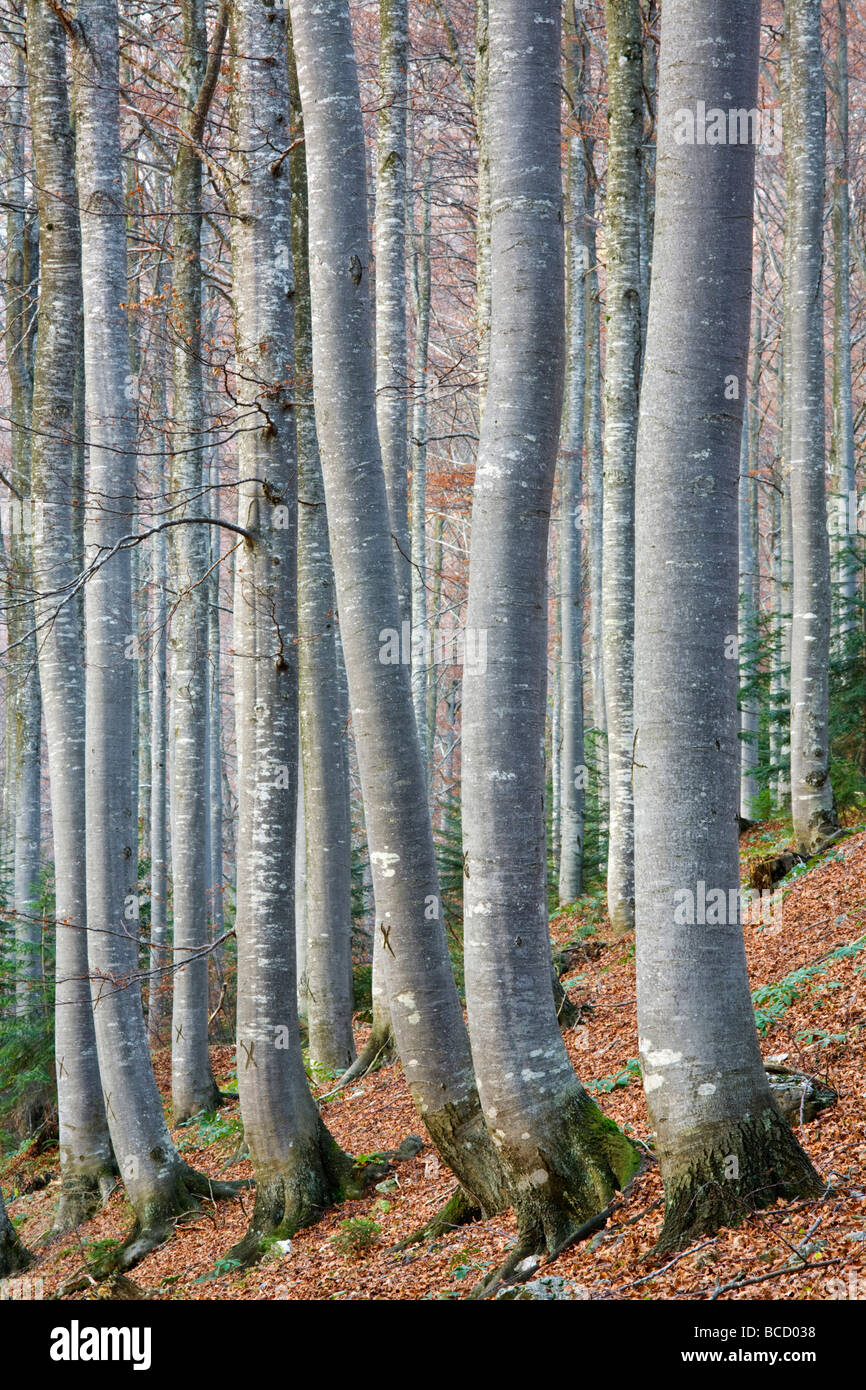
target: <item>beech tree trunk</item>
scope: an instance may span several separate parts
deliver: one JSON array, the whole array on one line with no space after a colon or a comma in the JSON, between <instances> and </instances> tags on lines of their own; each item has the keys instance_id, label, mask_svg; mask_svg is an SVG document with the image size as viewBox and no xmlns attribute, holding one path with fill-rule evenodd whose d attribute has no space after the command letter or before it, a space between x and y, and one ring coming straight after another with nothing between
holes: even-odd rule
<instances>
[{"instance_id":1,"label":"beech tree trunk","mask_svg":"<svg viewBox=\"0 0 866 1390\"><path fill-rule=\"evenodd\" d=\"M175 1122L217 1107L220 1095L212 1074L208 1046L208 869L205 852L209 812L207 802L208 769L207 764L209 589L207 578L211 543L206 526L194 524L173 529L170 551L176 597L170 625L170 720L173 754L171 789L174 983L172 1017L172 1106ZM205 0L184 0L182 7L183 41L181 130L172 182L173 341L174 431L172 441L171 484L173 516L202 517L202 460L205 446L202 365L201 189L202 165L198 151L225 33L225 10L218 17L212 54L208 57Z\"/></svg>"},{"instance_id":2,"label":"beech tree trunk","mask_svg":"<svg viewBox=\"0 0 866 1390\"><path fill-rule=\"evenodd\" d=\"M635 764L638 1018L644 1086L665 1190L665 1222L657 1250L681 1245L780 1197L808 1196L823 1189L771 1097L754 1022L739 912L737 665L725 655L726 638L737 629L737 489L750 310L754 146L676 142L680 112L715 107L752 109L756 104L760 19L758 0L664 0L662 24L659 130L654 255L637 461L637 544L635 682Z\"/></svg>"},{"instance_id":3,"label":"beech tree trunk","mask_svg":"<svg viewBox=\"0 0 866 1390\"><path fill-rule=\"evenodd\" d=\"M360 96L347 0L291 0L292 27L303 108L310 201L310 262L316 407L340 617L340 635L345 658L374 884L377 935L387 962L387 983L397 1044L413 1098L437 1148L468 1191L487 1212L505 1201L499 1166L481 1114L466 1031L451 968L441 909L423 763L413 711L409 673L403 662L388 662L381 633L399 632L399 607L394 570L384 559L391 551L387 502L375 415L375 379L370 330L369 244Z\"/></svg>"},{"instance_id":4,"label":"beech tree trunk","mask_svg":"<svg viewBox=\"0 0 866 1390\"><path fill-rule=\"evenodd\" d=\"M786 177L790 243L790 473L793 568L793 607L791 637L791 801L795 843L800 853L810 854L838 825L829 767L830 562L826 512L823 314L822 278L825 155L823 59L820 0L794 0L785 8L790 64L786 109Z\"/></svg>"},{"instance_id":5,"label":"beech tree trunk","mask_svg":"<svg viewBox=\"0 0 866 1390\"><path fill-rule=\"evenodd\" d=\"M82 829L85 819L85 725L84 648L77 604L51 597L72 584L80 568L73 537L73 459L69 441L74 432L74 389L81 316L81 247L66 72L66 34L48 0L28 0L27 39L32 140L41 229L39 324L34 370L32 458L32 491L34 506L34 586L38 594L39 666L45 715L54 844L56 942L55 1034L61 1186L55 1231L72 1228L90 1216L113 1183L114 1166L99 1073L87 961L86 860Z\"/></svg>"},{"instance_id":6,"label":"beech tree trunk","mask_svg":"<svg viewBox=\"0 0 866 1390\"><path fill-rule=\"evenodd\" d=\"M354 1060L352 968L351 835L348 748L348 702L338 666L336 600L327 513L313 403L313 369L308 252L308 200L300 98L292 72L292 135L298 146L292 153L292 229L295 281L294 359L297 397L305 402L297 414L298 483L300 504L298 522L299 692L305 826L305 1015L308 1023L310 1061L328 1071L345 1070Z\"/></svg>"},{"instance_id":7,"label":"beech tree trunk","mask_svg":"<svg viewBox=\"0 0 866 1390\"><path fill-rule=\"evenodd\" d=\"M607 888L611 931L617 936L634 927L634 820L632 782L634 734L633 701L634 583L634 476L641 364L641 268L640 219L643 155L642 26L639 0L607 0L609 131L607 187L605 207L607 273L605 302L607 330L604 384L603 656L610 792Z\"/></svg>"},{"instance_id":8,"label":"beech tree trunk","mask_svg":"<svg viewBox=\"0 0 866 1390\"><path fill-rule=\"evenodd\" d=\"M41 1008L42 932L39 909L41 794L41 703L34 607L28 600L32 590L31 422L33 391L33 357L36 321L35 307L38 275L38 235L35 211L26 198L25 111L27 87L22 44L11 46L9 99L4 116L6 150L5 193L6 216L5 353L10 385L10 438L12 497L10 507L7 628L10 659L7 680L7 701L11 715L6 753L9 775L13 850L13 891L16 955L16 1010L24 1016Z\"/></svg>"},{"instance_id":9,"label":"beech tree trunk","mask_svg":"<svg viewBox=\"0 0 866 1390\"><path fill-rule=\"evenodd\" d=\"M88 953L100 1071L111 1141L137 1222L132 1234L113 1258L126 1267L170 1234L170 1219L193 1205L193 1190L226 1194L226 1184L205 1183L180 1159L170 1139L150 1062L138 976L137 828L133 806L132 728L135 688L130 651L133 619L129 546L122 544L135 513L135 461L134 408L128 381L127 283L123 184L119 119L118 20L116 0L88 0L71 27L76 101L76 167L81 217L86 386L90 445L89 495L98 502L88 509L85 534L88 562L103 561L86 585L86 821Z\"/></svg>"},{"instance_id":10,"label":"beech tree trunk","mask_svg":"<svg viewBox=\"0 0 866 1390\"><path fill-rule=\"evenodd\" d=\"M262 416L262 423L238 435L238 524L249 533L236 555L233 638L239 811L237 850L237 1071L244 1132L256 1178L256 1198L248 1233L231 1253L239 1259L256 1258L264 1236L288 1236L312 1221L344 1191L354 1166L327 1132L306 1081L299 1034L294 929L294 875L298 748L297 563L297 448L292 386L294 380L292 218L289 166L274 157L289 145L291 128L286 11L255 0L233 0L231 7L232 269L239 406Z\"/></svg>"},{"instance_id":11,"label":"beech tree trunk","mask_svg":"<svg viewBox=\"0 0 866 1390\"><path fill-rule=\"evenodd\" d=\"M407 300L406 252L407 248L407 146L409 26L409 0L379 0L380 50L377 131L377 157L375 237L375 285L377 417L392 529L394 560L402 622L411 617L411 566L408 503L408 409Z\"/></svg>"},{"instance_id":12,"label":"beech tree trunk","mask_svg":"<svg viewBox=\"0 0 866 1390\"><path fill-rule=\"evenodd\" d=\"M559 901L571 903L582 891L586 772L584 744L583 671L582 476L586 382L586 298L584 280L589 254L586 238L586 168L581 133L573 130L568 137L567 172L568 197L565 242L566 287L565 380L561 442L561 469L559 583L561 622L561 697ZM587 49L582 40L583 4L566 6L566 86L577 123L586 117L583 102Z\"/></svg>"},{"instance_id":13,"label":"beech tree trunk","mask_svg":"<svg viewBox=\"0 0 866 1390\"><path fill-rule=\"evenodd\" d=\"M22 1244L7 1213L3 1197L2 1189L0 1189L0 1279L5 1279L26 1269L32 1261L32 1257Z\"/></svg>"},{"instance_id":14,"label":"beech tree trunk","mask_svg":"<svg viewBox=\"0 0 866 1390\"><path fill-rule=\"evenodd\" d=\"M554 1009L547 921L544 745L547 654L547 542L561 413L564 370L563 231L560 159L560 1L500 0L490 11L488 118L492 213L491 238L492 309L490 371L474 487L467 631L487 634L486 670L466 665L462 713L465 975L472 1052L485 1115L509 1180L520 1227L519 1249L554 1246L606 1204L635 1166L632 1146L593 1104L572 1070Z\"/></svg>"}]
</instances>

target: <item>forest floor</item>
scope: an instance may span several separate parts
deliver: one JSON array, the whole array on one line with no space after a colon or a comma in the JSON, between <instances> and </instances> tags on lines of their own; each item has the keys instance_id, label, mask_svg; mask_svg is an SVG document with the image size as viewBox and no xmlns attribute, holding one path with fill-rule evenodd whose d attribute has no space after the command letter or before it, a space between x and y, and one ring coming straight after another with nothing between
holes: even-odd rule
<instances>
[{"instance_id":1,"label":"forest floor","mask_svg":"<svg viewBox=\"0 0 866 1390\"><path fill-rule=\"evenodd\" d=\"M746 945L764 1057L818 1078L838 1093L838 1101L798 1132L828 1186L823 1198L793 1205L778 1205L660 1265L648 1258L662 1223L660 1178L654 1163L641 1175L605 1230L537 1271L566 1280L565 1297L584 1299L866 1299L866 1085L863 1032L866 1016L866 832L842 840L821 863L786 878L783 919L745 926ZM418 1156L397 1164L384 1189L339 1206L253 1269L231 1268L225 1253L246 1229L253 1194L206 1208L131 1272L143 1295L156 1299L459 1299L501 1261L516 1237L516 1224L509 1213L401 1251L393 1247L438 1211L454 1188L453 1180L426 1141ZM637 1062L634 947L632 939L606 942L607 918L582 903L553 919L554 944L585 943L563 981L584 1017L564 1035L577 1072L615 1122L646 1144L651 1137ZM421 1128L398 1063L369 1076L322 1104L325 1121L339 1142L356 1156L394 1148ZM42 1279L44 1297L94 1298L108 1293L86 1274L90 1258L128 1233L132 1213L119 1188L104 1210L75 1234L56 1238L41 1249L31 1275ZM34 1251L47 1230L57 1197L56 1150L17 1159L3 1175L12 1215L26 1244ZM172 1131L187 1161L214 1177L248 1177L248 1162L226 1167L238 1147L241 1129L236 1100L213 1115ZM788 844L782 823L765 823L741 840L744 862L769 855ZM225 1090L236 1090L232 1047L213 1048L214 1071ZM166 1050L156 1055L157 1078L165 1096L170 1091L170 1060ZM353 1254L346 1243L367 1246Z\"/></svg>"}]
</instances>

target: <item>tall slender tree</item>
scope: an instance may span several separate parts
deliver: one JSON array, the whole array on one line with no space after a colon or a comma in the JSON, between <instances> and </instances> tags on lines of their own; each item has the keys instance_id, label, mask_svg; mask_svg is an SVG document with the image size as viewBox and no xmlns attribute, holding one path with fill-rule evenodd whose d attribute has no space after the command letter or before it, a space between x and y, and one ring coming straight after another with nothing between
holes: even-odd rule
<instances>
[{"instance_id":1,"label":"tall slender tree","mask_svg":"<svg viewBox=\"0 0 866 1390\"><path fill-rule=\"evenodd\" d=\"M302 114L294 64L291 83L293 152L291 157L292 239L295 280L294 356L296 397L304 402L297 414L298 485L298 581L299 689L305 831L305 1004L311 1061L326 1069L346 1069L355 1057L353 1030L350 784L348 758L348 703L338 664L336 599L327 515L313 403L312 346L308 253L308 209Z\"/></svg>"},{"instance_id":2,"label":"tall slender tree","mask_svg":"<svg viewBox=\"0 0 866 1390\"><path fill-rule=\"evenodd\" d=\"M167 1237L173 1217L195 1205L194 1191L226 1195L236 1189L201 1178L181 1160L171 1141L149 1058L140 991L136 978L138 961L137 830L133 812L132 761L133 667L130 658L133 619L129 548L133 542L135 447L133 406L128 389L127 273L119 107L118 13L116 0L88 0L72 20L62 12L70 35L76 97L76 171L80 202L86 382L90 449L89 502L85 536L91 572L86 588L86 817L88 952L100 1072L112 1145L137 1223L114 1260L126 1267Z\"/></svg>"},{"instance_id":3,"label":"tall slender tree","mask_svg":"<svg viewBox=\"0 0 866 1390\"><path fill-rule=\"evenodd\" d=\"M220 1102L208 1052L207 886L210 875L203 850L207 831L207 764L209 589L210 540L205 526L194 524L172 529L172 567L176 596L170 625L170 715L173 751L171 788L174 984L172 1018L172 1105L175 1120L185 1119ZM202 369L202 274L201 270L202 186L201 144L208 110L218 75L227 22L227 6L221 4L209 54L205 0L182 0L183 46L180 134L172 181L172 296L174 432L172 441L171 484L174 515L202 517L202 460L206 453Z\"/></svg>"},{"instance_id":4,"label":"tall slender tree","mask_svg":"<svg viewBox=\"0 0 866 1390\"><path fill-rule=\"evenodd\" d=\"M370 330L369 241L360 93L347 0L291 0L292 29L303 108L310 202L310 264L316 411L344 651L374 884L377 936L383 944L395 1036L413 1098L435 1145L471 1196L488 1212L505 1201L500 1168L481 1113L466 1030L451 967L442 917L423 763L413 711L409 673L402 661L388 661L387 634L399 631L399 606L391 550L387 502L375 415L375 379Z\"/></svg>"},{"instance_id":5,"label":"tall slender tree","mask_svg":"<svg viewBox=\"0 0 866 1390\"><path fill-rule=\"evenodd\" d=\"M607 723L609 780L608 907L613 934L622 934L634 927L634 824L632 774L634 734L633 701L634 583L634 479L641 363L641 253L640 220L642 206L644 103L642 79L642 21L639 0L607 0L609 123L608 162L605 210L606 292L606 348L604 377L603 582L602 605L605 711Z\"/></svg>"},{"instance_id":6,"label":"tall slender tree","mask_svg":"<svg viewBox=\"0 0 866 1390\"><path fill-rule=\"evenodd\" d=\"M637 461L637 538L635 692L635 763L638 1017L644 1086L665 1189L666 1220L657 1249L674 1247L784 1196L810 1195L821 1190L815 1173L772 1099L762 1062L749 990L739 907L737 667L725 650L737 623L738 571L736 508L750 310L754 145L734 140L716 145L681 142L684 112L698 118L698 105L749 110L755 108L761 18L758 0L664 0L660 64L660 104L654 255Z\"/></svg>"},{"instance_id":7,"label":"tall slender tree","mask_svg":"<svg viewBox=\"0 0 866 1390\"><path fill-rule=\"evenodd\" d=\"M789 58L785 128L789 255L788 288L790 307L790 483L793 578L791 641L791 805L795 843L802 854L812 853L838 826L830 773L829 723L830 563L825 487L825 429L822 271L825 158L824 79L820 0L792 0L785 10Z\"/></svg>"},{"instance_id":8,"label":"tall slender tree","mask_svg":"<svg viewBox=\"0 0 866 1390\"><path fill-rule=\"evenodd\" d=\"M608 1203L616 1187L635 1169L634 1153L627 1139L599 1112L574 1074L558 1025L551 987L551 955L547 929L544 735L547 667L546 572L549 518L559 436L564 370L563 228L560 159L560 1L501 0L490 11L488 117L491 193L492 306L490 372L474 487L467 629L487 637L487 660L464 670L462 713L465 975L473 1058L485 1115L505 1166L520 1224L520 1239L512 1263L528 1250L555 1246Z\"/></svg>"},{"instance_id":9,"label":"tall slender tree","mask_svg":"<svg viewBox=\"0 0 866 1390\"><path fill-rule=\"evenodd\" d=\"M48 0L28 0L27 37L32 140L41 232L39 323L34 367L32 461L34 585L38 595L39 665L45 717L54 843L56 940L55 1031L61 1186L55 1229L66 1229L89 1217L113 1182L114 1167L99 1074L87 962L86 860L81 828L85 818L85 711L83 634L73 588L81 557L74 554L72 454L76 360L81 314L81 248L67 84L65 31Z\"/></svg>"}]
</instances>

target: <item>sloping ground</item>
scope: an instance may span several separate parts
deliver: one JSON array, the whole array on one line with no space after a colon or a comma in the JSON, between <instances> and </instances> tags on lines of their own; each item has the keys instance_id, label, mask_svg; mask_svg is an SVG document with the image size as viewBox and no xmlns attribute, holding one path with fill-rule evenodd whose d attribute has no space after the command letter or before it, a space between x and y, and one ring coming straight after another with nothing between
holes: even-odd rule
<instances>
[{"instance_id":1,"label":"sloping ground","mask_svg":"<svg viewBox=\"0 0 866 1390\"><path fill-rule=\"evenodd\" d=\"M783 915L745 928L752 989L757 992L764 1055L830 1083L840 1099L799 1133L829 1188L823 1200L776 1207L658 1267L645 1258L661 1228L661 1184L654 1164L639 1180L604 1232L538 1271L565 1279L572 1297L600 1299L817 1299L866 1297L866 1118L863 1031L866 1020L866 950L855 944L866 937L866 833L848 838L820 864L786 882ZM251 1271L228 1270L218 1263L244 1230L253 1195L206 1210L132 1271L135 1282L153 1299L398 1299L459 1298L502 1259L517 1234L511 1214L455 1231L441 1239L400 1252L392 1247L437 1211L454 1187L427 1144L416 1158L397 1165L387 1190L341 1206ZM604 1110L642 1142L651 1140L635 1058L637 1054L633 944L627 941L587 949L565 976L573 1003L585 1005L581 1020L565 1037L583 1083L593 1083ZM339 1141L355 1155L394 1148L420 1127L398 1065L380 1072L323 1104L326 1121ZM31 1274L43 1279L45 1297L81 1279L93 1243L121 1239L130 1225L130 1209L118 1192L105 1210L73 1236L60 1237L43 1250ZM236 1101L212 1121L173 1131L190 1162L214 1176L247 1176L248 1163L222 1171L238 1144L240 1125ZM20 1196L9 1205L31 1250L48 1227L56 1195L56 1177L46 1187ZM782 827L763 826L743 843L745 859L772 853ZM552 926L559 946L572 941L585 920L576 912L561 915ZM214 1048L214 1069L227 1089L232 1089L233 1050ZM32 1163L4 1175L6 1192L33 1179ZM375 1243L355 1257L334 1244L334 1236L364 1241ZM169 1056L157 1058L159 1084L169 1090ZM66 1297L87 1298L106 1294L84 1276L85 1288ZM56 1164L56 1154L40 1158L40 1167Z\"/></svg>"}]
</instances>

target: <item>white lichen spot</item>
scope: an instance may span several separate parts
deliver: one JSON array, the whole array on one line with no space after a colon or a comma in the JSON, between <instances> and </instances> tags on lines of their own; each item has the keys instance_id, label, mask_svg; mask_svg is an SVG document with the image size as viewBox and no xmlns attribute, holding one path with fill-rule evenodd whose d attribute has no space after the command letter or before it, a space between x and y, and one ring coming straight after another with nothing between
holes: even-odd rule
<instances>
[{"instance_id":1,"label":"white lichen spot","mask_svg":"<svg viewBox=\"0 0 866 1390\"><path fill-rule=\"evenodd\" d=\"M664 1083L664 1077L654 1074L648 1074L645 1079L645 1092L651 1092L661 1087Z\"/></svg>"},{"instance_id":2,"label":"white lichen spot","mask_svg":"<svg viewBox=\"0 0 866 1390\"><path fill-rule=\"evenodd\" d=\"M704 1097L714 1094L716 1090L716 1086L711 1083L702 1083L698 1088L698 1095Z\"/></svg>"},{"instance_id":3,"label":"white lichen spot","mask_svg":"<svg viewBox=\"0 0 866 1390\"><path fill-rule=\"evenodd\" d=\"M381 867L383 877L389 878L395 876L395 869L391 866L399 862L400 856L395 853L387 851L373 851L370 856L372 863Z\"/></svg>"},{"instance_id":4,"label":"white lichen spot","mask_svg":"<svg viewBox=\"0 0 866 1390\"><path fill-rule=\"evenodd\" d=\"M530 1180L532 1184L538 1187L542 1186L547 1183L549 1174L542 1167L533 1171L530 1175Z\"/></svg>"},{"instance_id":5,"label":"white lichen spot","mask_svg":"<svg viewBox=\"0 0 866 1390\"><path fill-rule=\"evenodd\" d=\"M646 1054L648 1063L653 1066L660 1067L673 1065L682 1060L682 1053L673 1051L668 1049L663 1049L655 1052L649 1052Z\"/></svg>"},{"instance_id":6,"label":"white lichen spot","mask_svg":"<svg viewBox=\"0 0 866 1390\"><path fill-rule=\"evenodd\" d=\"M415 1009L416 1006L413 993L407 991L397 996L398 1002L408 1009Z\"/></svg>"}]
</instances>

